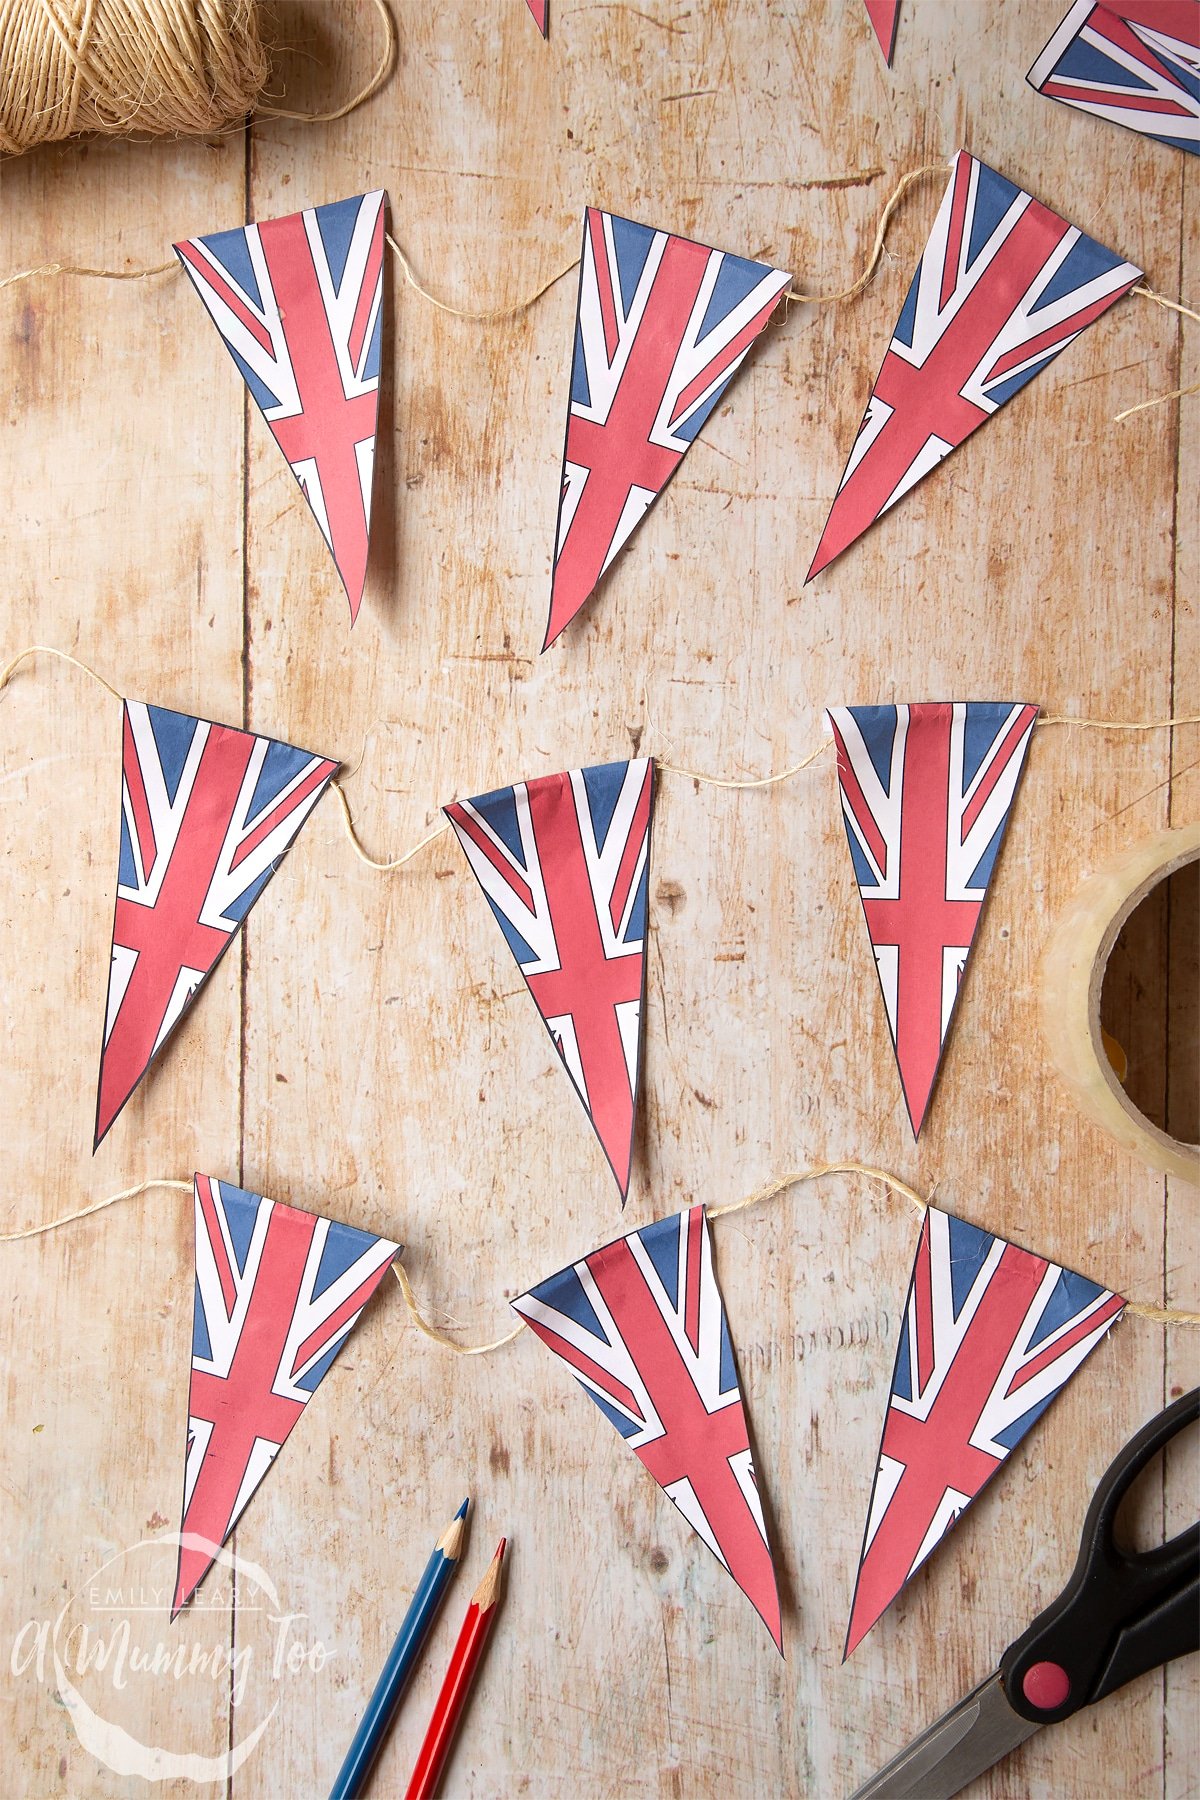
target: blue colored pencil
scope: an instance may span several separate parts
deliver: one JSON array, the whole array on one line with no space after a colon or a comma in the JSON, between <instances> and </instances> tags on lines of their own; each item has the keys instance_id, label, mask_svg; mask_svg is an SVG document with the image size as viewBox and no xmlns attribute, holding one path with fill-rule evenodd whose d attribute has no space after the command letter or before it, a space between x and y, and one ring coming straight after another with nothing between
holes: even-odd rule
<instances>
[{"instance_id":1,"label":"blue colored pencil","mask_svg":"<svg viewBox=\"0 0 1200 1800\"><path fill-rule=\"evenodd\" d=\"M469 1502L467 1498L437 1542L416 1589L398 1633L330 1793L329 1800L357 1800L365 1788L399 1702L461 1555Z\"/></svg>"}]
</instances>

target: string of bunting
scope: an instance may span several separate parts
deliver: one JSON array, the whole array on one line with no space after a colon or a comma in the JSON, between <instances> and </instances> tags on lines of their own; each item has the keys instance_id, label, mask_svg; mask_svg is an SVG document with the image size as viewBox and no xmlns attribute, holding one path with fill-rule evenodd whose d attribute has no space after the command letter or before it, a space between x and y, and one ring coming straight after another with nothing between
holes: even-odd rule
<instances>
[{"instance_id":1,"label":"string of bunting","mask_svg":"<svg viewBox=\"0 0 1200 1800\"><path fill-rule=\"evenodd\" d=\"M704 1208L706 1218L711 1222L779 1197L796 1186L836 1175L857 1175L880 1184L910 1204L921 1218L933 1202L901 1178L886 1170L852 1161L836 1161L786 1173L733 1202ZM192 1193L193 1182L173 1178L148 1178L116 1193L101 1198L84 1207L50 1221L0 1233L0 1243L11 1243L46 1235L157 1188ZM466 1356L486 1355L509 1344L521 1333L523 1322L499 1339L476 1345L463 1345L433 1324L421 1309L403 1263L397 1257L392 1268L415 1326L429 1339L456 1354ZM1200 1311L1158 1307L1148 1303L1124 1302L1127 1315L1163 1325L1200 1326Z\"/></svg>"},{"instance_id":2,"label":"string of bunting","mask_svg":"<svg viewBox=\"0 0 1200 1800\"><path fill-rule=\"evenodd\" d=\"M884 251L889 223L907 193L931 174L950 174L947 188L871 394L806 579L810 582L1118 300L1133 292L1183 316L1200 316L1145 285L1142 269L1099 244L981 160L960 149L948 164L930 164L903 174L883 207L866 264L851 284L829 295L804 294L780 268L590 207L584 213L569 397L544 653L588 602L697 439L758 338L790 304L834 305L855 300L870 284ZM176 256L283 452L327 545L355 623L367 580L381 368L385 247L390 246L408 284L440 312L481 323L516 317L557 284L575 263L559 270L514 305L484 309L452 306L425 288L385 223L386 193L377 190L281 217L176 242ZM72 265L53 263L42 269L66 274Z\"/></svg>"},{"instance_id":3,"label":"string of bunting","mask_svg":"<svg viewBox=\"0 0 1200 1800\"><path fill-rule=\"evenodd\" d=\"M752 1602L782 1653L782 1625L774 1565L724 1305L713 1262L709 1223L822 1177L849 1174L880 1183L915 1209L922 1223L898 1345L846 1641L851 1652L1123 1312L1166 1324L1200 1325L1200 1313L1128 1303L1112 1290L941 1210L896 1175L852 1160L790 1172L735 1202L709 1209L697 1204L607 1243L511 1300L519 1325L486 1345L462 1346L428 1321L416 1301L398 1243L197 1174L192 1182L151 1178L57 1220L2 1234L3 1243L44 1235L155 1188L195 1193L195 1299L183 1511L172 1617L189 1601L390 1266L410 1314L421 1333L461 1356L502 1349L525 1325L566 1365ZM931 1311L954 1322L952 1362L994 1382L980 1418L966 1427L952 1405L913 1412L919 1348L931 1329ZM958 1457L955 1509L940 1508L925 1474ZM259 1462L229 1466L233 1439L265 1446ZM235 1369L220 1334L239 1316ZM230 1422L235 1372L238 1427Z\"/></svg>"},{"instance_id":4,"label":"string of bunting","mask_svg":"<svg viewBox=\"0 0 1200 1800\"><path fill-rule=\"evenodd\" d=\"M645 756L542 776L446 805L446 822L398 857L374 858L362 846L335 760L247 730L123 699L121 836L105 1031L97 1094L95 1146L105 1137L248 914L327 786L334 788L351 849L373 871L400 869L448 829L453 831L520 971L625 1200L630 1179L640 1067L652 814L659 775L730 790L774 787L816 762L825 744L777 774L760 777L711 775ZM914 1139L927 1115L980 916L1038 718L1038 707L1008 700L829 708L848 843ZM1200 715L1141 721L1088 720L1054 713L1051 724L1137 733L1200 722ZM0 670L0 693L25 660L47 653L93 679L116 700L119 691L81 659L48 646L30 646ZM945 868L902 854L910 834L944 846ZM947 1005L946 968L958 971Z\"/></svg>"}]
</instances>

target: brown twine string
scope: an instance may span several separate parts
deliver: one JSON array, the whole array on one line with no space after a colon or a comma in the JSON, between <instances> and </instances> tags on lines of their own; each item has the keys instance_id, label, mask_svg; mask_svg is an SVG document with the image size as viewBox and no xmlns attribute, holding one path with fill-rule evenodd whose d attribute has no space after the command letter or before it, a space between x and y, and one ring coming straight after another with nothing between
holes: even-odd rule
<instances>
[{"instance_id":1,"label":"brown twine string","mask_svg":"<svg viewBox=\"0 0 1200 1800\"><path fill-rule=\"evenodd\" d=\"M528 296L509 306L479 310L456 307L438 298L417 279L408 256L389 232L385 239L397 259L406 282L423 298L436 309L450 316L474 322L496 322L514 318L528 310L578 265L579 258L575 257Z\"/></svg>"},{"instance_id":2,"label":"brown twine string","mask_svg":"<svg viewBox=\"0 0 1200 1800\"><path fill-rule=\"evenodd\" d=\"M811 295L789 288L783 296L785 307L790 304L830 305L856 298L869 284L875 273L885 247L887 229L893 214L910 188L931 175L948 173L953 167L952 163L940 162L913 170L903 175L881 212L871 252L864 270L850 286L839 292L828 295Z\"/></svg>"},{"instance_id":3,"label":"brown twine string","mask_svg":"<svg viewBox=\"0 0 1200 1800\"><path fill-rule=\"evenodd\" d=\"M910 189L929 175L946 173L954 165L939 162L904 173L881 211L868 261L859 276L846 288L830 295L807 294L790 287L783 295L785 313L790 304L831 305L850 301L864 291L875 275L886 245L886 233L892 217ZM579 265L576 256L527 296L509 305L482 309L458 307L439 298L420 282L405 251L389 232L385 238L399 264L406 283L431 306L448 316L476 323L497 323L521 316ZM341 119L374 95L392 73L396 51L395 23L385 0L372 0L385 24L386 44L374 74L358 94L339 109L309 114L277 108L260 108L257 116L325 122ZM0 279L0 290L39 275L65 275L113 280L136 281L181 271L177 258L142 269L109 269L54 261L22 270ZM1200 391L1200 382L1139 403L1115 415L1114 422L1121 422L1135 414ZM1200 322L1200 314L1140 283L1129 290L1161 307ZM118 0L84 0L87 7L116 4ZM0 152L6 147L0 112ZM38 0L47 9L60 0ZM0 36L0 73L3 69L3 40ZM145 0L119 0L136 6ZM219 0L203 0L205 6Z\"/></svg>"},{"instance_id":4,"label":"brown twine string","mask_svg":"<svg viewBox=\"0 0 1200 1800\"><path fill-rule=\"evenodd\" d=\"M386 241L396 257L407 284L436 309L447 315L475 322L496 322L514 318L528 310L579 264L577 256L543 282L532 294L510 305L479 310L457 307L437 297L418 280L409 257L390 233ZM931 173L945 172L947 164L928 165L903 175L881 212L867 265L853 283L839 293L826 296L805 295L789 289L783 297L786 302L826 305L855 298L872 279L884 249L887 229L893 214L911 187ZM173 261L142 270L110 270L51 262L0 279L0 289L39 274L70 274L88 277L135 280L179 269L178 261ZM369 86L340 112L318 115L272 114L283 117L337 118L359 104L376 90L390 71L395 36L390 39L385 59ZM386 13L383 0L374 0L393 30L390 13Z\"/></svg>"},{"instance_id":5,"label":"brown twine string","mask_svg":"<svg viewBox=\"0 0 1200 1800\"><path fill-rule=\"evenodd\" d=\"M394 68L397 50L397 38L395 21L386 0L372 0L384 28L384 45L374 72L368 80L350 100L335 109L310 113L271 106L261 106L255 109L255 118L293 120L310 123L327 123L337 121L354 112L377 92L389 78Z\"/></svg>"},{"instance_id":6,"label":"brown twine string","mask_svg":"<svg viewBox=\"0 0 1200 1800\"><path fill-rule=\"evenodd\" d=\"M854 1174L879 1183L908 1202L923 1217L929 1202L905 1181L890 1172L854 1161L840 1161L816 1165L806 1170L790 1172L762 1186L740 1200L718 1207L705 1207L706 1218L712 1221L774 1198L793 1187L837 1174ZM194 1183L170 1178L151 1178L55 1220L0 1234L0 1243L9 1243L44 1235L94 1215L125 1200L138 1197L155 1187L192 1193ZM524 1328L523 1321L502 1337L477 1345L462 1345L428 1320L418 1303L402 1261L397 1257L391 1264L409 1314L424 1336L461 1356L485 1355L514 1341ZM1124 1311L1129 1315L1164 1325L1200 1326L1200 1312L1183 1309L1161 1308L1145 1303L1125 1302Z\"/></svg>"},{"instance_id":7,"label":"brown twine string","mask_svg":"<svg viewBox=\"0 0 1200 1800\"><path fill-rule=\"evenodd\" d=\"M826 739L794 764L776 773L756 778L727 778L691 770L655 759L658 772L720 789L741 791L765 788L784 782L816 763L832 746L832 740ZM390 859L376 859L367 852L358 834L342 784L336 779L331 782L339 801L346 833L355 854L364 864L379 872L389 872L405 865L450 829L448 822L439 825L401 855ZM1057 725L1117 732L1145 732L1200 724L1200 713L1145 721L1124 721L1055 715L1040 716L1036 725ZM361 751L356 767L361 766Z\"/></svg>"},{"instance_id":8,"label":"brown twine string","mask_svg":"<svg viewBox=\"0 0 1200 1800\"><path fill-rule=\"evenodd\" d=\"M1121 422L1137 414L1173 400L1200 393L1200 382L1152 398L1125 409L1114 416L1114 422ZM1145 298L1160 307L1200 323L1200 314L1185 305L1170 300L1144 284L1138 284L1130 289L1131 293Z\"/></svg>"},{"instance_id":9,"label":"brown twine string","mask_svg":"<svg viewBox=\"0 0 1200 1800\"><path fill-rule=\"evenodd\" d=\"M333 109L308 113L269 105L257 107L270 75L270 57L261 32L261 0L26 0L0 7L0 154L17 155L41 143L90 134L120 137L207 136L239 126L250 116L322 123L341 119L371 98L391 75L396 55L396 27L386 0L373 0L384 29L384 45L373 75L347 103ZM106 274L49 264L42 272Z\"/></svg>"},{"instance_id":10,"label":"brown twine string","mask_svg":"<svg viewBox=\"0 0 1200 1800\"><path fill-rule=\"evenodd\" d=\"M0 694L4 691L12 677L23 663L39 654L54 657L78 669L96 682L118 701L123 701L123 695L91 666L67 652L52 646L36 644L27 647L12 658L0 673Z\"/></svg>"},{"instance_id":11,"label":"brown twine string","mask_svg":"<svg viewBox=\"0 0 1200 1800\"><path fill-rule=\"evenodd\" d=\"M868 262L859 276L846 288L838 293L825 296L808 295L789 289L783 296L785 303L832 304L853 299L868 285L876 270L884 249L887 229L893 214L910 188L930 174L946 172L951 165L940 163L925 166L902 176L881 212ZM440 300L418 281L407 256L398 243L389 235L387 241L397 258L406 281L425 299L439 310L454 317L479 322L495 322L519 316L578 266L579 258L575 257L527 297L512 305L493 309L477 310L457 307Z\"/></svg>"},{"instance_id":12,"label":"brown twine string","mask_svg":"<svg viewBox=\"0 0 1200 1800\"><path fill-rule=\"evenodd\" d=\"M341 781L334 777L330 784L338 800L345 831L355 855L365 864L378 872L390 872L405 865L450 829L448 821L441 824L396 858L376 859L365 848L358 834L343 783L361 767L370 735L387 721L375 720L365 733L358 757ZM831 739L827 739L785 770L767 776L739 778L718 776L691 770L655 758L657 771L721 790L756 790L784 782L816 763L831 747ZM1200 713L1159 719L1126 721L1061 715L1039 716L1037 726L1059 726L1118 732L1146 732L1200 724ZM16 654L0 672L0 694L22 663L41 653L58 658L89 676L120 702L124 696L91 666L63 650L47 645L31 645Z\"/></svg>"}]
</instances>

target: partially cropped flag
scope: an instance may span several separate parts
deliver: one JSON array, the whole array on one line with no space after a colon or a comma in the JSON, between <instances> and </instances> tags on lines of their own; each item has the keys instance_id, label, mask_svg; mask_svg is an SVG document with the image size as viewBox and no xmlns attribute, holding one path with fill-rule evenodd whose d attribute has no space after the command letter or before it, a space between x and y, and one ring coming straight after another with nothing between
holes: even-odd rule
<instances>
[{"instance_id":1,"label":"partially cropped flag","mask_svg":"<svg viewBox=\"0 0 1200 1800\"><path fill-rule=\"evenodd\" d=\"M401 1246L365 1231L270 1200L205 1175L195 1175L195 1296L183 1504L173 1618L198 1587Z\"/></svg>"},{"instance_id":2,"label":"partially cropped flag","mask_svg":"<svg viewBox=\"0 0 1200 1800\"><path fill-rule=\"evenodd\" d=\"M1110 252L976 158L960 150L953 161L951 179L883 361L807 578L825 568L1141 278L1141 270Z\"/></svg>"},{"instance_id":3,"label":"partially cropped flag","mask_svg":"<svg viewBox=\"0 0 1200 1800\"><path fill-rule=\"evenodd\" d=\"M918 1135L928 1109L968 959L1023 769L1038 708L1016 702L962 702L831 708L843 812L849 846L913 1132Z\"/></svg>"},{"instance_id":4,"label":"partially cropped flag","mask_svg":"<svg viewBox=\"0 0 1200 1800\"><path fill-rule=\"evenodd\" d=\"M790 279L787 273L591 207L585 214L573 360L549 618L543 648L551 644L578 611L674 473L775 308Z\"/></svg>"},{"instance_id":5,"label":"partially cropped flag","mask_svg":"<svg viewBox=\"0 0 1200 1800\"><path fill-rule=\"evenodd\" d=\"M95 1143L97 1147L262 892L338 767L336 762L264 736L136 702L124 702L120 849L107 1005L98 1086Z\"/></svg>"},{"instance_id":6,"label":"partially cropped flag","mask_svg":"<svg viewBox=\"0 0 1200 1800\"><path fill-rule=\"evenodd\" d=\"M1200 153L1200 0L1112 0L1101 5L1092 0L1075 0L1028 73L1027 81L1036 91L1067 105L1192 154Z\"/></svg>"},{"instance_id":7,"label":"partially cropped flag","mask_svg":"<svg viewBox=\"0 0 1200 1800\"><path fill-rule=\"evenodd\" d=\"M698 1205L611 1242L511 1302L541 1340L559 1356L754 1605L781 1650L781 1622L773 1559L760 1500L731 1338L713 1267L711 1237L702 1206Z\"/></svg>"},{"instance_id":8,"label":"partially cropped flag","mask_svg":"<svg viewBox=\"0 0 1200 1800\"><path fill-rule=\"evenodd\" d=\"M641 1046L641 1011L645 978L645 940L654 768L645 758L540 777L444 808L587 1113L625 1200L630 1172Z\"/></svg>"},{"instance_id":9,"label":"partially cropped flag","mask_svg":"<svg viewBox=\"0 0 1200 1800\"><path fill-rule=\"evenodd\" d=\"M245 227L181 241L174 248L286 458L324 536L345 590L353 624L361 602L367 570L381 357L385 194L378 191Z\"/></svg>"},{"instance_id":10,"label":"partially cropped flag","mask_svg":"<svg viewBox=\"0 0 1200 1800\"><path fill-rule=\"evenodd\" d=\"M923 1223L899 1339L844 1654L849 1655L1119 1317L1126 1303L1104 1287L931 1206Z\"/></svg>"},{"instance_id":11,"label":"partially cropped flag","mask_svg":"<svg viewBox=\"0 0 1200 1800\"><path fill-rule=\"evenodd\" d=\"M900 5L900 0L863 0L886 63L890 66L893 58Z\"/></svg>"}]
</instances>

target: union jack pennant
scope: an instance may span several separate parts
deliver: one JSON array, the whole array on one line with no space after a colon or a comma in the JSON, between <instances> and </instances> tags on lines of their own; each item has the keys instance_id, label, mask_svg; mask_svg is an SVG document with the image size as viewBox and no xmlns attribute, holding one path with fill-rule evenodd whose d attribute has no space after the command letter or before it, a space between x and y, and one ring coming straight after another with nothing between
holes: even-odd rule
<instances>
[{"instance_id":1,"label":"union jack pennant","mask_svg":"<svg viewBox=\"0 0 1200 1800\"><path fill-rule=\"evenodd\" d=\"M446 806L446 812L603 1147L624 1200L628 1190L638 1080L654 763L646 758L557 773Z\"/></svg>"},{"instance_id":2,"label":"union jack pennant","mask_svg":"<svg viewBox=\"0 0 1200 1800\"><path fill-rule=\"evenodd\" d=\"M917 1136L926 1115L968 957L1023 768L1038 707L1019 703L970 702L829 709L836 746L844 821L912 1129Z\"/></svg>"},{"instance_id":3,"label":"union jack pennant","mask_svg":"<svg viewBox=\"0 0 1200 1800\"><path fill-rule=\"evenodd\" d=\"M1037 92L1191 154L1200 154L1200 4L1193 0L1119 0L1113 5L1076 0L1028 73L1027 81Z\"/></svg>"},{"instance_id":4,"label":"union jack pennant","mask_svg":"<svg viewBox=\"0 0 1200 1800\"><path fill-rule=\"evenodd\" d=\"M605 1245L511 1303L532 1329L562 1360L751 1601L782 1651L780 1610L772 1555L759 1495L730 1335L713 1267L711 1239L703 1207L698 1205Z\"/></svg>"},{"instance_id":5,"label":"union jack pennant","mask_svg":"<svg viewBox=\"0 0 1200 1800\"><path fill-rule=\"evenodd\" d=\"M893 58L900 5L900 0L865 0L866 9L886 63L890 67Z\"/></svg>"},{"instance_id":6,"label":"union jack pennant","mask_svg":"<svg viewBox=\"0 0 1200 1800\"><path fill-rule=\"evenodd\" d=\"M1100 1285L930 1206L923 1224L902 1325L844 1653L848 1657L1123 1311L1125 1301Z\"/></svg>"},{"instance_id":7,"label":"union jack pennant","mask_svg":"<svg viewBox=\"0 0 1200 1800\"><path fill-rule=\"evenodd\" d=\"M585 214L574 350L546 648L577 612L673 474L772 313L790 278L786 273L590 207Z\"/></svg>"},{"instance_id":8,"label":"union jack pennant","mask_svg":"<svg viewBox=\"0 0 1200 1800\"><path fill-rule=\"evenodd\" d=\"M1099 245L976 158L960 150L953 161L951 179L878 376L808 576L810 581L1141 278L1142 271Z\"/></svg>"},{"instance_id":9,"label":"union jack pennant","mask_svg":"<svg viewBox=\"0 0 1200 1800\"><path fill-rule=\"evenodd\" d=\"M181 1541L172 1618L195 1592L401 1246L382 1237L248 1193L230 1183L195 1174L195 1297Z\"/></svg>"},{"instance_id":10,"label":"union jack pennant","mask_svg":"<svg viewBox=\"0 0 1200 1800\"><path fill-rule=\"evenodd\" d=\"M124 702L120 853L105 1026L99 1073L95 1142L97 1147L244 920L339 765L333 761L262 736L138 702Z\"/></svg>"},{"instance_id":11,"label":"union jack pennant","mask_svg":"<svg viewBox=\"0 0 1200 1800\"><path fill-rule=\"evenodd\" d=\"M361 602L367 569L381 352L385 194L379 191L238 229L183 241L173 246L287 459L327 543L347 595L353 624Z\"/></svg>"}]
</instances>

